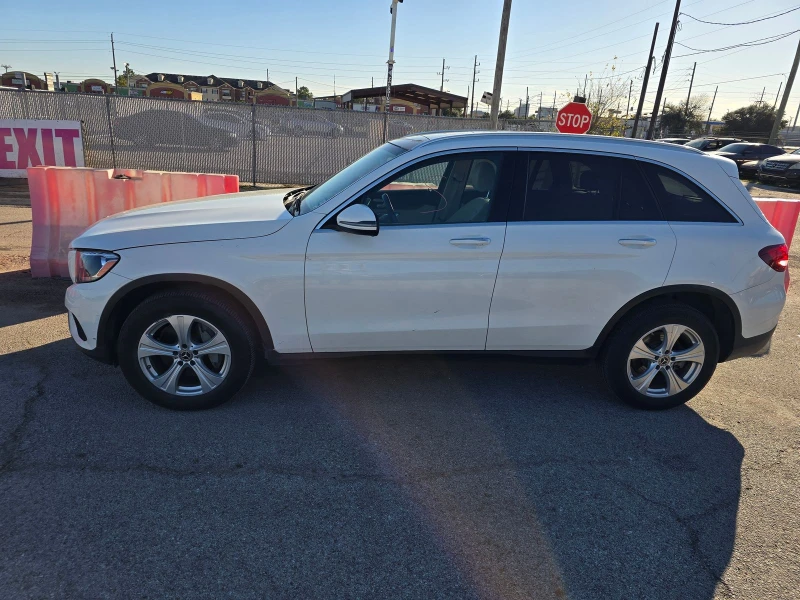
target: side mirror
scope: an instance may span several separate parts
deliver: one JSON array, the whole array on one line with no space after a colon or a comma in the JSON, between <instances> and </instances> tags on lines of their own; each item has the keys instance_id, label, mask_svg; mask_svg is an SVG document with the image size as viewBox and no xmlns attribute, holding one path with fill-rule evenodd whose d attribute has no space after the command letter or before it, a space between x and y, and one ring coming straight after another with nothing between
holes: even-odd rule
<instances>
[{"instance_id":1,"label":"side mirror","mask_svg":"<svg viewBox=\"0 0 800 600\"><path fill-rule=\"evenodd\" d=\"M336 220L339 230L349 233L361 235L376 236L379 231L379 223L376 215L370 208L362 204L353 204L345 209L337 215Z\"/></svg>"}]
</instances>

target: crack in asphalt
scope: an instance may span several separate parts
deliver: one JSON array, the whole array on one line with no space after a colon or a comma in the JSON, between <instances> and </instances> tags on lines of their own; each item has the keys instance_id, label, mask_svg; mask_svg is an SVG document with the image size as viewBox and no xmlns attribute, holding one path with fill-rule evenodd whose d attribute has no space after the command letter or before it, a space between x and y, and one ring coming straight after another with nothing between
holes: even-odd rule
<instances>
[{"instance_id":1,"label":"crack in asphalt","mask_svg":"<svg viewBox=\"0 0 800 600\"><path fill-rule=\"evenodd\" d=\"M717 573L709 562L708 558L700 548L700 533L691 522L695 520L702 519L723 509L737 505L739 498L729 498L713 504L701 512L692 515L684 516L680 515L677 510L665 502L651 498L630 484L604 472L598 472L600 476L612 482L629 493L652 505L659 507L668 513L678 525L685 529L689 538L690 550L697 559L698 563L709 576L716 582L722 585L729 597L733 597L733 591L723 578L721 573Z\"/></svg>"},{"instance_id":2,"label":"crack in asphalt","mask_svg":"<svg viewBox=\"0 0 800 600\"><path fill-rule=\"evenodd\" d=\"M0 447L0 474L13 471L13 463L16 458L17 452L23 438L24 434L33 418L34 408L35 402L44 396L44 383L47 376L46 370L42 369L41 375L34 387L33 393L28 396L24 401L22 418L15 428L14 428Z\"/></svg>"}]
</instances>

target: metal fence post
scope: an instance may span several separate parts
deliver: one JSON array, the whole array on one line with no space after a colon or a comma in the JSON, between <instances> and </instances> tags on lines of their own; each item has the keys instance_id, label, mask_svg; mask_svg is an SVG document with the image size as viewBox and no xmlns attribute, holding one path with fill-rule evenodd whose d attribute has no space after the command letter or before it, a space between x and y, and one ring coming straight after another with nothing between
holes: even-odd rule
<instances>
[{"instance_id":1,"label":"metal fence post","mask_svg":"<svg viewBox=\"0 0 800 600\"><path fill-rule=\"evenodd\" d=\"M106 95L106 101L107 117L112 156L112 165L115 170L117 167L114 138L112 122L111 115L111 108L110 104L111 102L110 95Z\"/></svg>"},{"instance_id":2,"label":"metal fence post","mask_svg":"<svg viewBox=\"0 0 800 600\"><path fill-rule=\"evenodd\" d=\"M256 105L254 100L252 105L251 116L251 126L252 130L251 134L252 142L252 184L254 188L256 185L257 153L256 144Z\"/></svg>"},{"instance_id":3,"label":"metal fence post","mask_svg":"<svg viewBox=\"0 0 800 600\"><path fill-rule=\"evenodd\" d=\"M387 143L388 133L388 115L389 115L388 111L384 113L383 135L383 143Z\"/></svg>"}]
</instances>

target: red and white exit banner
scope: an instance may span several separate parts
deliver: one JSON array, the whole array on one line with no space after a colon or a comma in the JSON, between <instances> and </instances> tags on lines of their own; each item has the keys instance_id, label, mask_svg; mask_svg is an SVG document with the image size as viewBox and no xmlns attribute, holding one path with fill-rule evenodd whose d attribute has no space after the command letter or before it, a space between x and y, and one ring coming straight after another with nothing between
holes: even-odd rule
<instances>
[{"instance_id":1,"label":"red and white exit banner","mask_svg":"<svg viewBox=\"0 0 800 600\"><path fill-rule=\"evenodd\" d=\"M22 178L27 177L26 167L45 165L50 166L84 167L84 150L80 121L0 119L0 177L13 177Z\"/></svg>"}]
</instances>

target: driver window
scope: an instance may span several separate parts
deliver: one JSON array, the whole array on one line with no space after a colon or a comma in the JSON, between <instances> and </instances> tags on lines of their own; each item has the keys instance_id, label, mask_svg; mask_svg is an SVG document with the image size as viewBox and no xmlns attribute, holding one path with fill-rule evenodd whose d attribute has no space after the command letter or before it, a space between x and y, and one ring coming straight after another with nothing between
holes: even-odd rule
<instances>
[{"instance_id":1,"label":"driver window","mask_svg":"<svg viewBox=\"0 0 800 600\"><path fill-rule=\"evenodd\" d=\"M492 152L476 154L458 154L448 157L429 160L403 171L361 196L356 202L369 206L376 214L382 226L469 223L487 222L498 185L498 181L504 153Z\"/></svg>"}]
</instances>

